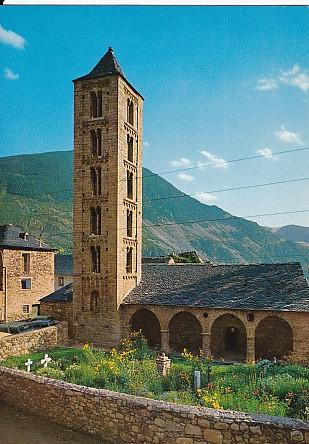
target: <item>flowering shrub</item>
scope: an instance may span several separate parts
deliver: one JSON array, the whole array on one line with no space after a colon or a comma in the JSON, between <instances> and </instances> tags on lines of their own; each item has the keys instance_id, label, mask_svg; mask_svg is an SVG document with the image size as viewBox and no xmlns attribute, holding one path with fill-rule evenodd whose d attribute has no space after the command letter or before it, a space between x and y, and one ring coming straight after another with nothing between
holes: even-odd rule
<instances>
[{"instance_id":1,"label":"flowering shrub","mask_svg":"<svg viewBox=\"0 0 309 444\"><path fill-rule=\"evenodd\" d=\"M267 361L255 366L246 364L231 365L215 364L208 358L203 356L197 357L184 349L181 357L173 358L169 373L164 377L158 373L154 356L140 332L135 332L122 342L119 350L113 349L108 353L95 348L88 343L81 349L56 349L48 352L52 360L47 369L43 368L40 362L45 352L38 352L31 355L10 358L1 364L10 367L26 370L25 363L29 357L33 362L31 370L35 374L91 387L101 388L183 404L189 404L218 409L228 409L256 413L287 416L309 420L309 369L304 366L271 362ZM194 391L193 376L195 370L201 371L202 386L200 390Z\"/></svg>"}]
</instances>

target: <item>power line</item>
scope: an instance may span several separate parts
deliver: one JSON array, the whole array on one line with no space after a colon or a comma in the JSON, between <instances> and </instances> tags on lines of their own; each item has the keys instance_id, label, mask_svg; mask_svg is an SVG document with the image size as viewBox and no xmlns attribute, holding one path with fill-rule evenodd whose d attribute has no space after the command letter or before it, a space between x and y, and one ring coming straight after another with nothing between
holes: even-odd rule
<instances>
[{"instance_id":1,"label":"power line","mask_svg":"<svg viewBox=\"0 0 309 444\"><path fill-rule=\"evenodd\" d=\"M302 213L309 212L309 209L305 209L303 210L298 210L288 211L269 213L265 213L252 215L238 216L233 216L222 218L211 219L207 219L192 221L174 222L158 224L153 224L150 226L163 226L182 225L198 223L210 222L232 220L237 220L241 219L242 220L247 218L266 217L279 215L290 214L297 214Z\"/></svg>"},{"instance_id":2,"label":"power line","mask_svg":"<svg viewBox=\"0 0 309 444\"><path fill-rule=\"evenodd\" d=\"M238 162L266 157L270 158L269 154L260 154L258 155L257 155L245 157L218 162L202 164L197 166L188 167L180 169L170 170L157 173L153 173L148 175L143 176L143 178L155 176L175 173L185 171L193 170L198 169L202 169L202 168L227 164ZM309 150L309 147L303 147L301 148L292 149L274 152L271 155L272 156L289 153Z\"/></svg>"},{"instance_id":3,"label":"power line","mask_svg":"<svg viewBox=\"0 0 309 444\"><path fill-rule=\"evenodd\" d=\"M143 201L137 201L133 203L139 204L144 201L148 203L154 201L174 199L189 197L196 196L206 193L211 194L225 192L236 191L256 188L276 185L283 184L300 182L309 180L309 177L302 177L304 178L289 179L278 181L269 182L257 184L247 185L242 186L238 187L225 188L221 189L209 190L193 193L183 193L178 195L161 197L149 199L144 197ZM59 190L54 192L50 192L40 193L45 195L57 194L64 191L70 191L67 189L65 190ZM11 202L11 199L4 199L0 201L1 202ZM123 203L116 205L111 206L113 207L122 206ZM33 199L33 197L27 196L22 196L28 198ZM19 194L15 193L9 193L11 194L20 196ZM109 208L111 207L109 204Z\"/></svg>"}]
</instances>

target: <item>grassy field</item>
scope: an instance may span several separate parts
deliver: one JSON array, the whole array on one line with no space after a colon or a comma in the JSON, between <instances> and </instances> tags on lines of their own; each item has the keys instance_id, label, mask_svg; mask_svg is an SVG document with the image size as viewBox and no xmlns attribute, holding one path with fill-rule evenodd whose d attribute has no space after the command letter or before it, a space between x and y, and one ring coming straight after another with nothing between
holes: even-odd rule
<instances>
[{"instance_id":1,"label":"grassy field","mask_svg":"<svg viewBox=\"0 0 309 444\"><path fill-rule=\"evenodd\" d=\"M148 348L144 339L135 334L128 340L124 341L119 351L113 350L109 353L103 352L86 345L82 349L60 348L48 351L52 361L48 368L44 368L40 362L45 352L40 352L25 356L12 357L1 363L4 366L26 370L25 362L29 357L33 362L31 370L35 374L66 381L80 385L107 389L177 403L202 406L219 409L227 409L253 413L261 413L309 420L309 369L304 366L263 361L255 365L238 364L232 365L217 364L193 356L185 351L181 358L173 359L169 373L165 378L159 374L156 367L155 358ZM195 391L193 385L194 370L201 370L202 385L200 390Z\"/></svg>"}]
</instances>

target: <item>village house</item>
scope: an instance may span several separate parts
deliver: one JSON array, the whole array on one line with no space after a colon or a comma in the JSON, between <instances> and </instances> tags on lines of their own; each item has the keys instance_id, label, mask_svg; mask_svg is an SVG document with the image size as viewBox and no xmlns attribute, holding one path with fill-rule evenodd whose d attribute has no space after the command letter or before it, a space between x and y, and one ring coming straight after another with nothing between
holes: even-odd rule
<instances>
[{"instance_id":1,"label":"village house","mask_svg":"<svg viewBox=\"0 0 309 444\"><path fill-rule=\"evenodd\" d=\"M68 284L73 282L73 256L70 254L63 255L61 254L55 254L55 282L54 289L56 290L65 286Z\"/></svg>"},{"instance_id":2,"label":"village house","mask_svg":"<svg viewBox=\"0 0 309 444\"><path fill-rule=\"evenodd\" d=\"M288 355L295 361L309 362L309 287L299 263L247 265L173 264L150 261L142 265L142 135L143 99L139 92L128 82L111 48L107 52L89 74L74 80L74 149L73 282L42 299L42 307L50 313L68 313L75 341L90 342L106 348L117 347L121 338L129 335L130 331L141 330L151 345L167 353L181 351L186 348L197 354L201 348L205 355L230 360L253 360L263 358L281 358Z\"/></svg>"},{"instance_id":3,"label":"village house","mask_svg":"<svg viewBox=\"0 0 309 444\"><path fill-rule=\"evenodd\" d=\"M12 225L4 225L0 227L0 321L3 322L12 320L23 319L28 317L37 315L39 311L40 298L52 292L54 288L54 261L55 249L35 238L24 231Z\"/></svg>"}]
</instances>

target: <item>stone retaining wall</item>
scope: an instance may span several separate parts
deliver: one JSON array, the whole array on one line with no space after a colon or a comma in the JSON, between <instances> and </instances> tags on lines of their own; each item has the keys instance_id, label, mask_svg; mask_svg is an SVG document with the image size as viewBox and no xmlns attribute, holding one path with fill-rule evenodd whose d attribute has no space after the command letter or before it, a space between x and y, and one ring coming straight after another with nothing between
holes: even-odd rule
<instances>
[{"instance_id":1,"label":"stone retaining wall","mask_svg":"<svg viewBox=\"0 0 309 444\"><path fill-rule=\"evenodd\" d=\"M4 337L0 339L0 361L11 356L16 356L30 353L34 351L42 349L44 350L52 348L57 346L66 344L68 340L68 323L64 321L57 324L57 325L41 329Z\"/></svg>"},{"instance_id":2,"label":"stone retaining wall","mask_svg":"<svg viewBox=\"0 0 309 444\"><path fill-rule=\"evenodd\" d=\"M143 443L166 444L231 444L235 443L264 444L309 444L309 423L299 420L201 408L178 405L109 391L83 387L30 374L17 370L7 369L0 366L0 394L1 400L20 409L35 413L57 423L79 430L100 436L106 441L115 444L134 444Z\"/></svg>"}]
</instances>

